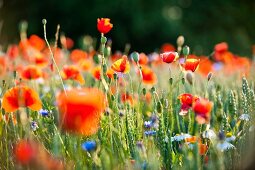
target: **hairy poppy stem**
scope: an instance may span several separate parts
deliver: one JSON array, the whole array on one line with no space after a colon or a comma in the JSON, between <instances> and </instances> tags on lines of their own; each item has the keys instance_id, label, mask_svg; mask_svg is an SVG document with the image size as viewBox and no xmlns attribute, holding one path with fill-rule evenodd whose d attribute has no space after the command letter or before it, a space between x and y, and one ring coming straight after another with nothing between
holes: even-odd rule
<instances>
[{"instance_id":1,"label":"hairy poppy stem","mask_svg":"<svg viewBox=\"0 0 255 170\"><path fill-rule=\"evenodd\" d=\"M66 96L66 90L64 86L63 80L61 76L60 71L54 58L54 55L52 51L49 43L47 39L46 28L47 20L45 19L42 20L44 31L44 38L48 47L49 51L50 51L50 55L54 64L56 67L58 74L59 75L62 86L65 93Z\"/></svg>"}]
</instances>

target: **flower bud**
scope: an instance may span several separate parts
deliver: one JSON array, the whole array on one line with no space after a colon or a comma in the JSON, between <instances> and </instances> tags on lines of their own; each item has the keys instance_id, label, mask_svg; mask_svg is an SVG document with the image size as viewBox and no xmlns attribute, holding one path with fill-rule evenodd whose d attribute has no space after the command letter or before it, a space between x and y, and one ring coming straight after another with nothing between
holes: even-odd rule
<instances>
[{"instance_id":1,"label":"flower bud","mask_svg":"<svg viewBox=\"0 0 255 170\"><path fill-rule=\"evenodd\" d=\"M142 89L143 95L146 95L146 89L144 88Z\"/></svg>"},{"instance_id":2,"label":"flower bud","mask_svg":"<svg viewBox=\"0 0 255 170\"><path fill-rule=\"evenodd\" d=\"M173 84L173 80L172 76L169 80L169 84L172 85Z\"/></svg>"},{"instance_id":3,"label":"flower bud","mask_svg":"<svg viewBox=\"0 0 255 170\"><path fill-rule=\"evenodd\" d=\"M211 73L210 71L207 76L207 80L210 81L213 75L212 71Z\"/></svg>"},{"instance_id":4,"label":"flower bud","mask_svg":"<svg viewBox=\"0 0 255 170\"><path fill-rule=\"evenodd\" d=\"M190 71L189 70L186 74L186 79L189 83L191 86L193 83L193 73Z\"/></svg>"}]
</instances>

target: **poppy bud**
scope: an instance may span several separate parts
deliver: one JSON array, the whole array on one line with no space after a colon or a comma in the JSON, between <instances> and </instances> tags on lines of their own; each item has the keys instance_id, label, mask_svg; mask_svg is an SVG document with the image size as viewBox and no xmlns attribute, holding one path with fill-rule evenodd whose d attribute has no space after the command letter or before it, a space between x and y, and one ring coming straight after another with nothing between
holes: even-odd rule
<instances>
[{"instance_id":1,"label":"poppy bud","mask_svg":"<svg viewBox=\"0 0 255 170\"><path fill-rule=\"evenodd\" d=\"M174 84L173 83L173 80L172 76L169 80L170 85Z\"/></svg>"},{"instance_id":2,"label":"poppy bud","mask_svg":"<svg viewBox=\"0 0 255 170\"><path fill-rule=\"evenodd\" d=\"M193 73L190 71L189 70L186 74L186 79L189 83L190 84L192 85L193 83Z\"/></svg>"},{"instance_id":3,"label":"poppy bud","mask_svg":"<svg viewBox=\"0 0 255 170\"><path fill-rule=\"evenodd\" d=\"M188 56L190 52L190 49L187 45L183 47L183 54L184 56Z\"/></svg>"},{"instance_id":4,"label":"poppy bud","mask_svg":"<svg viewBox=\"0 0 255 170\"><path fill-rule=\"evenodd\" d=\"M185 78L183 76L182 80L182 84L185 84Z\"/></svg>"},{"instance_id":5,"label":"poppy bud","mask_svg":"<svg viewBox=\"0 0 255 170\"><path fill-rule=\"evenodd\" d=\"M157 112L160 113L162 112L162 107L160 102L157 102Z\"/></svg>"},{"instance_id":6,"label":"poppy bud","mask_svg":"<svg viewBox=\"0 0 255 170\"><path fill-rule=\"evenodd\" d=\"M207 80L210 81L212 77L213 73L211 72L209 72L207 76Z\"/></svg>"},{"instance_id":7,"label":"poppy bud","mask_svg":"<svg viewBox=\"0 0 255 170\"><path fill-rule=\"evenodd\" d=\"M152 94L153 93L156 91L155 87L152 87L151 90Z\"/></svg>"},{"instance_id":8,"label":"poppy bud","mask_svg":"<svg viewBox=\"0 0 255 170\"><path fill-rule=\"evenodd\" d=\"M107 46L104 50L104 55L107 57L111 55L111 47Z\"/></svg>"},{"instance_id":9,"label":"poppy bud","mask_svg":"<svg viewBox=\"0 0 255 170\"><path fill-rule=\"evenodd\" d=\"M131 58L136 62L140 61L139 60L139 53L138 52L135 52L131 53Z\"/></svg>"},{"instance_id":10,"label":"poppy bud","mask_svg":"<svg viewBox=\"0 0 255 170\"><path fill-rule=\"evenodd\" d=\"M103 73L106 74L107 70L107 65L105 64L103 64Z\"/></svg>"},{"instance_id":11,"label":"poppy bud","mask_svg":"<svg viewBox=\"0 0 255 170\"><path fill-rule=\"evenodd\" d=\"M146 89L144 88L142 89L143 95L146 95Z\"/></svg>"},{"instance_id":12,"label":"poppy bud","mask_svg":"<svg viewBox=\"0 0 255 170\"><path fill-rule=\"evenodd\" d=\"M114 80L117 80L118 78L118 77L117 73L114 73L113 76L114 76Z\"/></svg>"},{"instance_id":13,"label":"poppy bud","mask_svg":"<svg viewBox=\"0 0 255 170\"><path fill-rule=\"evenodd\" d=\"M105 44L107 42L107 38L104 36L102 36L101 39L101 44Z\"/></svg>"},{"instance_id":14,"label":"poppy bud","mask_svg":"<svg viewBox=\"0 0 255 170\"><path fill-rule=\"evenodd\" d=\"M99 57L96 53L93 57L93 61L97 64L99 64Z\"/></svg>"}]
</instances>

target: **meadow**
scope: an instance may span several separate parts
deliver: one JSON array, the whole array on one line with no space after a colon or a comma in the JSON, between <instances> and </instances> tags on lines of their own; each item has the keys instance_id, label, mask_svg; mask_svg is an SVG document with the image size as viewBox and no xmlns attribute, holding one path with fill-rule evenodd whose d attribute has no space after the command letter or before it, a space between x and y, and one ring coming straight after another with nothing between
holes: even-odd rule
<instances>
[{"instance_id":1,"label":"meadow","mask_svg":"<svg viewBox=\"0 0 255 170\"><path fill-rule=\"evenodd\" d=\"M37 35L27 35L27 23L22 23L20 29L20 42L16 44L11 44L0 52L0 76L1 80L0 93L1 104L0 121L0 169L38 169L47 170L78 169L164 169L245 169L251 167L254 160L255 100L254 71L255 67L253 57L240 56L231 52L226 42L221 42L215 45L211 54L202 56L196 56L185 42L186 37L179 36L174 45L167 43L159 46L159 50L149 54L129 50L129 45L122 51L111 51L112 41L107 39L107 33L114 29L119 29L106 18L101 18L95 21L99 34L97 44L88 36L84 37L82 49L72 48L75 42L70 38L60 33L61 27L57 26L55 37L47 37L47 22L44 18L41 25L44 30L44 38Z\"/></svg>"}]
</instances>

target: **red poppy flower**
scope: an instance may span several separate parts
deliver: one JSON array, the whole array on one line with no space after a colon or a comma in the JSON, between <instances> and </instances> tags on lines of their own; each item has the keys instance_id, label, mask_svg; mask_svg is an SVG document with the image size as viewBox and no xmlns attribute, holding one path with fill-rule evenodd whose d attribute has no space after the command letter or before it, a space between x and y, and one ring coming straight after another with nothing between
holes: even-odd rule
<instances>
[{"instance_id":1,"label":"red poppy flower","mask_svg":"<svg viewBox=\"0 0 255 170\"><path fill-rule=\"evenodd\" d=\"M0 75L4 75L6 71L6 61L4 57L0 57Z\"/></svg>"},{"instance_id":2,"label":"red poppy flower","mask_svg":"<svg viewBox=\"0 0 255 170\"><path fill-rule=\"evenodd\" d=\"M76 49L72 51L70 55L71 60L75 63L78 63L80 61L88 58L88 54L86 52L79 49Z\"/></svg>"},{"instance_id":3,"label":"red poppy flower","mask_svg":"<svg viewBox=\"0 0 255 170\"><path fill-rule=\"evenodd\" d=\"M156 83L157 81L157 77L155 73L147 66L143 65L141 71L142 73L143 83L152 85Z\"/></svg>"},{"instance_id":4,"label":"red poppy flower","mask_svg":"<svg viewBox=\"0 0 255 170\"><path fill-rule=\"evenodd\" d=\"M14 156L16 160L16 161L22 165L27 165L32 162L36 155L37 154L35 149L31 143L25 140L22 140L18 142L14 147Z\"/></svg>"},{"instance_id":5,"label":"red poppy flower","mask_svg":"<svg viewBox=\"0 0 255 170\"><path fill-rule=\"evenodd\" d=\"M29 44L36 49L40 51L44 49L45 47L45 41L43 39L36 35L31 35L28 40Z\"/></svg>"},{"instance_id":6,"label":"red poppy flower","mask_svg":"<svg viewBox=\"0 0 255 170\"><path fill-rule=\"evenodd\" d=\"M179 57L178 53L176 52L167 52L160 54L160 55L163 60L163 62L168 63L172 63L172 62L177 60Z\"/></svg>"},{"instance_id":7,"label":"red poppy flower","mask_svg":"<svg viewBox=\"0 0 255 170\"><path fill-rule=\"evenodd\" d=\"M23 69L21 72L21 77L24 79L30 80L33 79L37 79L43 77L43 73L41 69L36 66L32 65L28 65L30 66L27 66L24 68Z\"/></svg>"},{"instance_id":8,"label":"red poppy flower","mask_svg":"<svg viewBox=\"0 0 255 170\"><path fill-rule=\"evenodd\" d=\"M60 170L64 169L64 165L63 162L57 159L50 155L48 151L45 150L44 146L43 146L39 143L35 141L22 139L15 144L13 148L13 154L15 159L17 163L27 168L29 167L29 169L51 169Z\"/></svg>"},{"instance_id":9,"label":"red poppy flower","mask_svg":"<svg viewBox=\"0 0 255 170\"><path fill-rule=\"evenodd\" d=\"M97 19L97 28L99 32L105 34L109 32L112 28L114 26L110 23L110 19L108 18L100 18L102 19Z\"/></svg>"},{"instance_id":10,"label":"red poppy flower","mask_svg":"<svg viewBox=\"0 0 255 170\"><path fill-rule=\"evenodd\" d=\"M189 70L193 72L195 72L199 65L200 59L192 58L187 58L185 63L181 64L181 66L184 70L188 71Z\"/></svg>"},{"instance_id":11,"label":"red poppy flower","mask_svg":"<svg viewBox=\"0 0 255 170\"><path fill-rule=\"evenodd\" d=\"M16 111L19 107L27 107L31 109L31 110L38 111L42 108L42 104L40 99L37 93L32 89L27 86L17 86L12 88L7 91L6 92L3 97L2 107L4 108L6 112L12 112Z\"/></svg>"},{"instance_id":12,"label":"red poppy flower","mask_svg":"<svg viewBox=\"0 0 255 170\"><path fill-rule=\"evenodd\" d=\"M13 45L9 46L9 47L7 51L7 56L11 59L16 59L14 58L18 57L19 54L19 50L17 45Z\"/></svg>"},{"instance_id":13,"label":"red poppy flower","mask_svg":"<svg viewBox=\"0 0 255 170\"><path fill-rule=\"evenodd\" d=\"M202 75L207 76L209 72L212 72L213 70L213 62L206 57L199 57L201 58L198 70Z\"/></svg>"},{"instance_id":14,"label":"red poppy flower","mask_svg":"<svg viewBox=\"0 0 255 170\"><path fill-rule=\"evenodd\" d=\"M122 58L114 62L111 67L115 72L126 73L128 73L130 70L130 65L128 59L126 55L123 55Z\"/></svg>"},{"instance_id":15,"label":"red poppy flower","mask_svg":"<svg viewBox=\"0 0 255 170\"><path fill-rule=\"evenodd\" d=\"M100 118L102 113L105 108L105 97L103 93L99 90L95 88L85 88L81 89L74 89L66 91L66 95L62 91L57 97L57 103L60 113L60 117L61 127L65 130L87 136L91 135L96 133L99 127Z\"/></svg>"},{"instance_id":16,"label":"red poppy flower","mask_svg":"<svg viewBox=\"0 0 255 170\"><path fill-rule=\"evenodd\" d=\"M61 72L61 76L64 80L71 79L78 81L82 86L85 82L85 81L77 66L73 65L69 66L65 65L62 70Z\"/></svg>"},{"instance_id":17,"label":"red poppy flower","mask_svg":"<svg viewBox=\"0 0 255 170\"><path fill-rule=\"evenodd\" d=\"M199 124L209 123L210 119L210 113L212 109L213 105L213 103L208 100L203 98L200 98L194 102L193 107L193 111L194 111L196 115L196 119Z\"/></svg>"},{"instance_id":18,"label":"red poppy flower","mask_svg":"<svg viewBox=\"0 0 255 170\"><path fill-rule=\"evenodd\" d=\"M194 101L198 100L198 97L192 95L187 93L183 93L185 94L182 94L177 98L180 99L181 105L181 110L179 114L181 115L185 115L187 114L189 109L191 108Z\"/></svg>"},{"instance_id":19,"label":"red poppy flower","mask_svg":"<svg viewBox=\"0 0 255 170\"><path fill-rule=\"evenodd\" d=\"M167 43L163 44L161 48L161 52L164 52L162 53L167 52L175 51L175 47L171 44L170 43Z\"/></svg>"}]
</instances>

